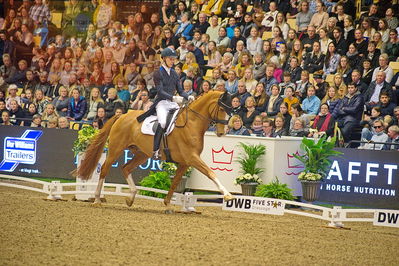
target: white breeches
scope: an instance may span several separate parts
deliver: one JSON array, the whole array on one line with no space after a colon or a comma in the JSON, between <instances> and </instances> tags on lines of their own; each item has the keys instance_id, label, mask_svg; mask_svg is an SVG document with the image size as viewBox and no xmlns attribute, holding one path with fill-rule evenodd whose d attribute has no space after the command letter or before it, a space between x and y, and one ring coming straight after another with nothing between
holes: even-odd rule
<instances>
[{"instance_id":1,"label":"white breeches","mask_svg":"<svg viewBox=\"0 0 399 266\"><path fill-rule=\"evenodd\" d=\"M179 107L179 105L177 103L169 101L170 100L161 100L156 106L156 111L158 119L158 121L161 126L161 127L165 129L168 113L170 109L178 109Z\"/></svg>"}]
</instances>

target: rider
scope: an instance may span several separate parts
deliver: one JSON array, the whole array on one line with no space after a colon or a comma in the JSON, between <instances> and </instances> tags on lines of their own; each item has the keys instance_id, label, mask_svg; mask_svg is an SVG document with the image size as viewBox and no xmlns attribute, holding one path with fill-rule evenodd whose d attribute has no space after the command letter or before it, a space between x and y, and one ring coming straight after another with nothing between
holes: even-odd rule
<instances>
[{"instance_id":1,"label":"rider","mask_svg":"<svg viewBox=\"0 0 399 266\"><path fill-rule=\"evenodd\" d=\"M154 114L156 112L158 119L158 126L155 133L154 139L153 158L155 159L159 159L159 152L160 142L166 126L169 110L178 109L180 104L183 102L183 96L186 100L190 101L194 100L194 96L190 95L190 97L182 88L178 75L173 68L175 60L177 56L176 52L170 48L165 48L161 54L163 61L162 66L154 72L154 81L157 91L154 103L149 110L137 118L140 123L147 117ZM180 96L175 95L177 91Z\"/></svg>"}]
</instances>

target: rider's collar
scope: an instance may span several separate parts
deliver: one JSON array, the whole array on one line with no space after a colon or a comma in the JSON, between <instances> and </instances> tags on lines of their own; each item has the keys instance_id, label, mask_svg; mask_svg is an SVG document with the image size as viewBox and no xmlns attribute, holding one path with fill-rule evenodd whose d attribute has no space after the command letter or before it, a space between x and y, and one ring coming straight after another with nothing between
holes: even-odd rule
<instances>
[{"instance_id":1,"label":"rider's collar","mask_svg":"<svg viewBox=\"0 0 399 266\"><path fill-rule=\"evenodd\" d=\"M162 67L165 69L169 76L170 76L171 68L167 67L166 64L162 64Z\"/></svg>"}]
</instances>

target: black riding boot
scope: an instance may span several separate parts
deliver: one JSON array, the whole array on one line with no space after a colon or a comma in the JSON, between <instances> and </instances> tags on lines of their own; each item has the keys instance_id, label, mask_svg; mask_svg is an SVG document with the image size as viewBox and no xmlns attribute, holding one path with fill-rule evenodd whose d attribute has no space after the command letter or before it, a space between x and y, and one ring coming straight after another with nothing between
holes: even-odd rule
<instances>
[{"instance_id":1,"label":"black riding boot","mask_svg":"<svg viewBox=\"0 0 399 266\"><path fill-rule=\"evenodd\" d=\"M163 133L164 135L164 130L161 126L159 123L155 132L154 138L153 153L153 159L156 160L160 159L159 148L160 148L160 144L162 137Z\"/></svg>"}]
</instances>

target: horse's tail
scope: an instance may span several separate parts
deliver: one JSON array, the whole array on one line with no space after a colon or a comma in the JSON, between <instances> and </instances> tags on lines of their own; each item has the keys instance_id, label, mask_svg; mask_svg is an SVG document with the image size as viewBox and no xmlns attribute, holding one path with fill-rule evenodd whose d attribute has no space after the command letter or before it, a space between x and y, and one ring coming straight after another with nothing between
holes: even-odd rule
<instances>
[{"instance_id":1,"label":"horse's tail","mask_svg":"<svg viewBox=\"0 0 399 266\"><path fill-rule=\"evenodd\" d=\"M87 148L83 156L83 158L78 168L72 172L72 175L76 176L84 180L88 180L91 176L96 167L99 160L103 151L110 132L113 125L120 116L114 116L106 122L104 126L95 137Z\"/></svg>"}]
</instances>

